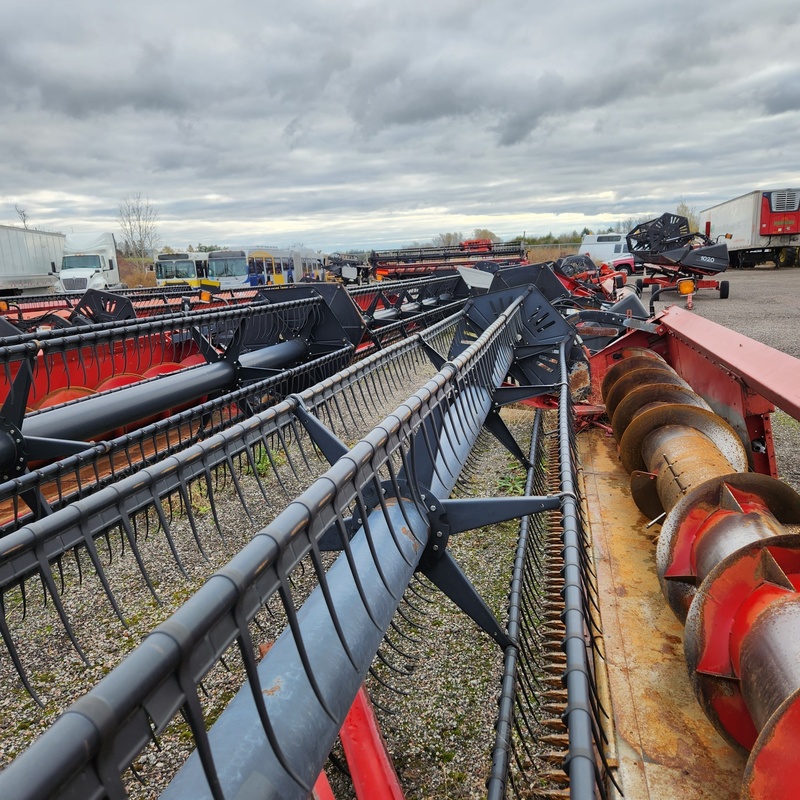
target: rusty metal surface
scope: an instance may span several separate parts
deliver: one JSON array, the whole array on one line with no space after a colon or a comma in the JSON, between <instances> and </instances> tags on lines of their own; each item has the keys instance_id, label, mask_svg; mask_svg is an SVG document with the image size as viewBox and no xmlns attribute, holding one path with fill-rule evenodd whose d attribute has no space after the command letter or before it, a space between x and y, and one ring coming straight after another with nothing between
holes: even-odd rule
<instances>
[{"instance_id":1,"label":"rusty metal surface","mask_svg":"<svg viewBox=\"0 0 800 800\"><path fill-rule=\"evenodd\" d=\"M618 442L625 430L636 415L655 404L672 404L693 405L710 410L710 406L700 397L691 390L683 386L659 383L652 383L639 386L631 390L618 404L612 416L612 426L615 437Z\"/></svg>"},{"instance_id":2,"label":"rusty metal surface","mask_svg":"<svg viewBox=\"0 0 800 800\"><path fill-rule=\"evenodd\" d=\"M604 400L609 390L618 379L632 370L654 365L654 361L658 364L666 364L661 356L649 349L638 347L629 347L618 350L614 355L614 362L608 369L603 377L601 385L601 394Z\"/></svg>"},{"instance_id":3,"label":"rusty metal surface","mask_svg":"<svg viewBox=\"0 0 800 800\"><path fill-rule=\"evenodd\" d=\"M792 645L786 639L790 628L785 628L781 640L768 635L784 600L791 600L796 609L797 594L786 574L796 574L800 567L800 534L785 534L766 541L754 541L729 555L710 572L698 589L686 619L685 642L686 658L695 692L708 717L719 731L734 746L748 751L755 745L761 726L781 703L774 700L776 691L784 698L800 684L790 685L791 678L800 679L800 672L794 667ZM739 656L740 646L749 653L743 664ZM798 616L795 612L791 621L797 631ZM751 687L749 698L742 691L743 685ZM781 670L788 671L790 677L780 678ZM766 688L758 690L751 688L758 685Z\"/></svg>"},{"instance_id":4,"label":"rusty metal surface","mask_svg":"<svg viewBox=\"0 0 800 800\"><path fill-rule=\"evenodd\" d=\"M759 660L771 656L785 665L785 672L774 676L771 681L757 680L743 682L743 692L747 698L748 707L751 703L772 714L764 721L760 736L752 752L745 772L742 798L770 798L788 796L785 775L797 775L798 743L800 736L800 689L794 688L800 685L800 640L796 635L800 605L795 594L758 619L752 627L751 635L742 653L743 668L755 675L749 664L751 659Z\"/></svg>"},{"instance_id":5,"label":"rusty metal surface","mask_svg":"<svg viewBox=\"0 0 800 800\"><path fill-rule=\"evenodd\" d=\"M618 418L625 431L617 431L622 465L631 475L631 494L642 511L653 517L661 506L666 514L657 554L658 576L671 608L679 619L685 619L684 649L692 685L701 707L718 732L741 753L752 751L748 761L745 796L762 799L800 796L800 759L795 752L800 729L800 665L800 594L800 535L783 528L782 519L795 520L800 506L800 495L769 476L745 474L757 449L750 439L750 430L767 431L768 425L752 428L751 417L732 417L735 427L710 410L682 403L680 393L674 393L678 402L665 403L655 385ZM656 384L664 379L639 356L633 356L629 368L623 362L614 366L605 396L609 414L644 384ZM775 772L781 775L783 789L776 795Z\"/></svg>"},{"instance_id":6,"label":"rusty metal surface","mask_svg":"<svg viewBox=\"0 0 800 800\"><path fill-rule=\"evenodd\" d=\"M734 471L745 471L747 467L747 455L739 438L731 427L717 415L695 406L667 405L653 408L638 415L631 423L621 438L620 445L620 457L627 472L648 469L641 452L645 438L659 427L670 425L690 427L706 436L719 450L731 465Z\"/></svg>"},{"instance_id":7,"label":"rusty metal surface","mask_svg":"<svg viewBox=\"0 0 800 800\"><path fill-rule=\"evenodd\" d=\"M609 388L605 398L605 402L608 414L613 416L617 406L628 393L637 387L645 384L652 383L688 387L685 381L681 378L667 365L655 360L649 360L649 365L634 369L620 376Z\"/></svg>"},{"instance_id":8,"label":"rusty metal surface","mask_svg":"<svg viewBox=\"0 0 800 800\"><path fill-rule=\"evenodd\" d=\"M733 473L712 479L693 490L676 504L662 526L656 554L658 573L664 595L673 611L680 620L684 621L695 592L697 582L692 553L702 523L708 526L715 511L721 508L723 487L740 492L755 495L781 524L797 524L800 520L800 498L790 487L767 476L750 473Z\"/></svg>"},{"instance_id":9,"label":"rusty metal surface","mask_svg":"<svg viewBox=\"0 0 800 800\"><path fill-rule=\"evenodd\" d=\"M694 697L683 658L682 627L663 602L656 567L653 534L645 529L646 520L638 514L629 493L627 477L619 464L613 439L596 430L581 434L579 440L598 581L602 588L598 598L605 637L606 656L619 761L618 777L626 797L641 800L726 800L738 797L744 759L728 747L703 714Z\"/></svg>"},{"instance_id":10,"label":"rusty metal surface","mask_svg":"<svg viewBox=\"0 0 800 800\"><path fill-rule=\"evenodd\" d=\"M670 510L681 497L711 477L731 472L733 467L710 438L696 429L683 425L663 425L654 429L641 442L641 455L649 472L656 475L656 488L663 510ZM676 409L675 405L660 409Z\"/></svg>"}]
</instances>

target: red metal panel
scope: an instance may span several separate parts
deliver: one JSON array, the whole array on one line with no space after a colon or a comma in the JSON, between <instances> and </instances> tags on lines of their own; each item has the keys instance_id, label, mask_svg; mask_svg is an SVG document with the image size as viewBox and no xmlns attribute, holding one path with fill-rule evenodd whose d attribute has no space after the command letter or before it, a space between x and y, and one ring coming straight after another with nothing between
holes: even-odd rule
<instances>
[{"instance_id":1,"label":"red metal panel","mask_svg":"<svg viewBox=\"0 0 800 800\"><path fill-rule=\"evenodd\" d=\"M356 797L360 800L403 800L403 794L397 776L381 735L377 720L366 692L363 687L359 691L340 731L340 738L350 770Z\"/></svg>"},{"instance_id":2,"label":"red metal panel","mask_svg":"<svg viewBox=\"0 0 800 800\"><path fill-rule=\"evenodd\" d=\"M800 375L797 368L797 359L689 312L672 305L657 321L667 329L669 334L682 342L709 361L742 381L744 385L795 418L800 420Z\"/></svg>"},{"instance_id":3,"label":"red metal panel","mask_svg":"<svg viewBox=\"0 0 800 800\"><path fill-rule=\"evenodd\" d=\"M324 772L322 772L316 782L311 796L311 800L336 800L335 796Z\"/></svg>"},{"instance_id":4,"label":"red metal panel","mask_svg":"<svg viewBox=\"0 0 800 800\"><path fill-rule=\"evenodd\" d=\"M800 375L794 358L673 305L659 316L658 321L667 335L668 347L667 360L715 410L735 427L749 448L752 442L760 443L751 453L753 468L757 472L777 476L769 415L776 405L796 419L800 419Z\"/></svg>"},{"instance_id":5,"label":"red metal panel","mask_svg":"<svg viewBox=\"0 0 800 800\"><path fill-rule=\"evenodd\" d=\"M772 211L770 207L769 193L763 193L761 202L760 234L763 236L796 234L800 228L800 212L794 211Z\"/></svg>"}]
</instances>

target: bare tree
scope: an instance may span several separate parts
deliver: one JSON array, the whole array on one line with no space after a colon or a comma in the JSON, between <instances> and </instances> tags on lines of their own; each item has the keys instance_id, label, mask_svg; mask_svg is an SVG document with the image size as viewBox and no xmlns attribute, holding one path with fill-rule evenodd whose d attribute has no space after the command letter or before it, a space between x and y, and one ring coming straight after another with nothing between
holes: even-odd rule
<instances>
[{"instance_id":1,"label":"bare tree","mask_svg":"<svg viewBox=\"0 0 800 800\"><path fill-rule=\"evenodd\" d=\"M464 238L462 232L447 232L445 233L440 233L433 237L432 245L436 247L459 245Z\"/></svg>"},{"instance_id":2,"label":"bare tree","mask_svg":"<svg viewBox=\"0 0 800 800\"><path fill-rule=\"evenodd\" d=\"M494 242L499 242L502 240L495 233L488 229L482 228L476 228L473 232L473 239L488 239Z\"/></svg>"},{"instance_id":3,"label":"bare tree","mask_svg":"<svg viewBox=\"0 0 800 800\"><path fill-rule=\"evenodd\" d=\"M700 230L700 226L699 217L695 207L689 207L685 200L681 197L676 209L676 213L687 218L691 232L696 232Z\"/></svg>"},{"instance_id":4,"label":"bare tree","mask_svg":"<svg viewBox=\"0 0 800 800\"><path fill-rule=\"evenodd\" d=\"M119 205L118 222L122 231L123 248L134 258L143 259L149 258L153 250L158 246L160 239L157 229L158 214L147 198L142 198L140 192L123 197Z\"/></svg>"},{"instance_id":5,"label":"bare tree","mask_svg":"<svg viewBox=\"0 0 800 800\"><path fill-rule=\"evenodd\" d=\"M23 208L18 205L20 204L15 204L15 209L19 217L22 222L25 229L29 228L28 227L28 215L27 211Z\"/></svg>"}]
</instances>

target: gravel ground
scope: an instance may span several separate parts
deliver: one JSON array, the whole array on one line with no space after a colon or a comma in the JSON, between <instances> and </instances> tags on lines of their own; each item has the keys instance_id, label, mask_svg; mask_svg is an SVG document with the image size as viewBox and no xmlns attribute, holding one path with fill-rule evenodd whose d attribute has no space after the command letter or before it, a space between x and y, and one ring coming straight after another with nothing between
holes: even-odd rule
<instances>
[{"instance_id":1,"label":"gravel ground","mask_svg":"<svg viewBox=\"0 0 800 800\"><path fill-rule=\"evenodd\" d=\"M701 290L694 298L693 312L794 357L800 359L800 269L786 269L759 268L747 270L730 270L722 277L730 282L730 297L722 301L715 290ZM773 415L772 422L780 477L800 492L800 422L779 410ZM642 300L649 303L649 295L646 290ZM656 300L657 311L666 306ZM800 381L800 368L796 377Z\"/></svg>"}]
</instances>

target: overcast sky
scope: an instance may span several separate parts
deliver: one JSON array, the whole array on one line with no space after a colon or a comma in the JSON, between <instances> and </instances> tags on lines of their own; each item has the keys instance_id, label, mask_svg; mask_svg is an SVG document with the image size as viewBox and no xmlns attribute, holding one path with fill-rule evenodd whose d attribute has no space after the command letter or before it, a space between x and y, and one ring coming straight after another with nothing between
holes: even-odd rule
<instances>
[{"instance_id":1,"label":"overcast sky","mask_svg":"<svg viewBox=\"0 0 800 800\"><path fill-rule=\"evenodd\" d=\"M682 199L695 211L755 189L800 186L800 27L797 0L603 0L563 0L547 3L528 0L246 0L114 3L98 0L0 2L0 224L21 224L15 206L25 209L30 227L66 232L117 230L120 198L140 193L157 211L162 244L302 244L327 251L356 247L381 248L427 241L440 232L489 228L503 238L598 227L675 210Z\"/></svg>"}]
</instances>

